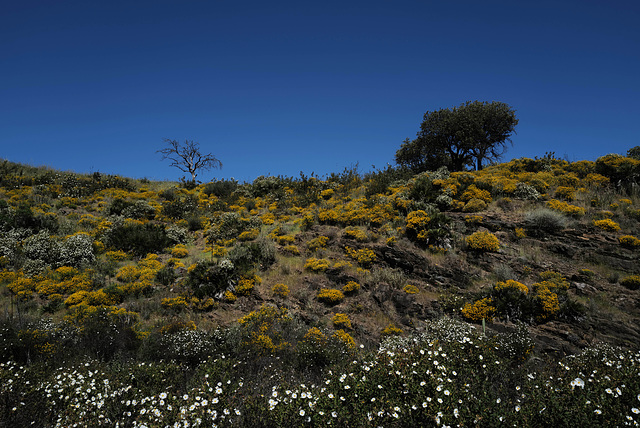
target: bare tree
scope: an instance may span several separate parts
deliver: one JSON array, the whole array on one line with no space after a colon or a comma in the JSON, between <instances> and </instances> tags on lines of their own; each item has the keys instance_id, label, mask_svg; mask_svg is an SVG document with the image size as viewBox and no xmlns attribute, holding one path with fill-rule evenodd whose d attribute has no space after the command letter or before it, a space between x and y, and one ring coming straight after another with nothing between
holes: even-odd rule
<instances>
[{"instance_id":1,"label":"bare tree","mask_svg":"<svg viewBox=\"0 0 640 428\"><path fill-rule=\"evenodd\" d=\"M169 146L157 152L162 154L162 160L168 159L172 162L171 166L175 167L182 171L191 174L191 183L195 184L198 170L208 170L212 168L222 168L222 164L213 154L203 154L200 152L199 143L186 139L184 143L165 138L163 141Z\"/></svg>"}]
</instances>

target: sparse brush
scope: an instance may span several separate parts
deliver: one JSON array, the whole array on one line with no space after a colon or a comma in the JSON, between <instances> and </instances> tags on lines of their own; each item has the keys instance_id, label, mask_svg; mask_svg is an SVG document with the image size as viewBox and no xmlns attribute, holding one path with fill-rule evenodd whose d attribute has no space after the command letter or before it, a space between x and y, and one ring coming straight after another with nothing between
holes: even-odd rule
<instances>
[{"instance_id":1,"label":"sparse brush","mask_svg":"<svg viewBox=\"0 0 640 428\"><path fill-rule=\"evenodd\" d=\"M566 217L562 213L544 208L539 208L526 214L525 221L525 225L529 233L535 236L540 236L540 235L557 233L567 227L568 221Z\"/></svg>"}]
</instances>

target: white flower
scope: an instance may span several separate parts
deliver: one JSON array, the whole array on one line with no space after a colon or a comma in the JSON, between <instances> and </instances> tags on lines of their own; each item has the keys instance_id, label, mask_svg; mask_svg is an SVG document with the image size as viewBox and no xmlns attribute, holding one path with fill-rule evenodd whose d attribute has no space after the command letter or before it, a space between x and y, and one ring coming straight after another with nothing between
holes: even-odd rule
<instances>
[{"instance_id":1,"label":"white flower","mask_svg":"<svg viewBox=\"0 0 640 428\"><path fill-rule=\"evenodd\" d=\"M459 412L457 408L455 408L454 411L454 415L457 419L459 416Z\"/></svg>"},{"instance_id":2,"label":"white flower","mask_svg":"<svg viewBox=\"0 0 640 428\"><path fill-rule=\"evenodd\" d=\"M305 411L304 410L300 410L299 414L301 415L299 416L304 416L305 415Z\"/></svg>"},{"instance_id":3,"label":"white flower","mask_svg":"<svg viewBox=\"0 0 640 428\"><path fill-rule=\"evenodd\" d=\"M600 409L596 409L595 411L594 409L594 413L598 414L598 415L602 414L602 411Z\"/></svg>"},{"instance_id":4,"label":"white flower","mask_svg":"<svg viewBox=\"0 0 640 428\"><path fill-rule=\"evenodd\" d=\"M521 408L520 407L519 405L516 405L515 410L517 412L519 412Z\"/></svg>"},{"instance_id":5,"label":"white flower","mask_svg":"<svg viewBox=\"0 0 640 428\"><path fill-rule=\"evenodd\" d=\"M577 378L572 381L571 382L571 386L573 390L576 386L583 388L581 389L584 389L585 382L580 378Z\"/></svg>"},{"instance_id":6,"label":"white flower","mask_svg":"<svg viewBox=\"0 0 640 428\"><path fill-rule=\"evenodd\" d=\"M635 414L639 414L640 412L640 410L639 409L634 407L634 408L631 409L631 411Z\"/></svg>"}]
</instances>

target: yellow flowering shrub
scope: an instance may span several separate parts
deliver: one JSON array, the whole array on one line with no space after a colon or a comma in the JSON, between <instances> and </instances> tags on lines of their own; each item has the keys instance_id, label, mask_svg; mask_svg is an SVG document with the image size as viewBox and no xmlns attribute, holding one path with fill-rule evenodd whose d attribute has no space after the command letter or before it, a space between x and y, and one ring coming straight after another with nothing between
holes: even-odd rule
<instances>
[{"instance_id":1,"label":"yellow flowering shrub","mask_svg":"<svg viewBox=\"0 0 640 428\"><path fill-rule=\"evenodd\" d=\"M593 223L595 226L603 230L608 231L618 231L621 229L619 225L615 222L610 219L603 219L601 220L594 220Z\"/></svg>"},{"instance_id":2,"label":"yellow flowering shrub","mask_svg":"<svg viewBox=\"0 0 640 428\"><path fill-rule=\"evenodd\" d=\"M240 241L248 241L253 240L257 238L259 234L259 229L249 229L251 230L244 231L239 235L237 239Z\"/></svg>"},{"instance_id":3,"label":"yellow flowering shrub","mask_svg":"<svg viewBox=\"0 0 640 428\"><path fill-rule=\"evenodd\" d=\"M183 244L177 244L172 248L171 252L171 256L177 258L183 258L187 257L189 253L185 245Z\"/></svg>"},{"instance_id":4,"label":"yellow flowering shrub","mask_svg":"<svg viewBox=\"0 0 640 428\"><path fill-rule=\"evenodd\" d=\"M210 251L212 255L212 257L223 257L227 254L227 250L224 246L216 245L214 244L210 249Z\"/></svg>"},{"instance_id":5,"label":"yellow flowering shrub","mask_svg":"<svg viewBox=\"0 0 640 428\"><path fill-rule=\"evenodd\" d=\"M465 203L462 209L463 212L479 212L485 210L487 207L487 203L482 200L477 198L474 198Z\"/></svg>"},{"instance_id":6,"label":"yellow flowering shrub","mask_svg":"<svg viewBox=\"0 0 640 428\"><path fill-rule=\"evenodd\" d=\"M343 236L347 238L354 239L360 242L366 242L368 239L367 233L364 231L355 227L351 226L348 227L343 230Z\"/></svg>"},{"instance_id":7,"label":"yellow flowering shrub","mask_svg":"<svg viewBox=\"0 0 640 428\"><path fill-rule=\"evenodd\" d=\"M232 292L230 290L226 290L224 294L224 300L229 303L232 303L236 301L237 299L236 295Z\"/></svg>"},{"instance_id":8,"label":"yellow flowering shrub","mask_svg":"<svg viewBox=\"0 0 640 428\"><path fill-rule=\"evenodd\" d=\"M347 295L354 294L358 291L360 290L361 286L360 284L354 281L350 281L344 285L342 289L343 293Z\"/></svg>"},{"instance_id":9,"label":"yellow flowering shrub","mask_svg":"<svg viewBox=\"0 0 640 428\"><path fill-rule=\"evenodd\" d=\"M524 294L528 294L529 290L527 286L521 283L514 280L508 280L504 282L497 282L494 288L497 291L507 289L514 289L519 291L523 293Z\"/></svg>"},{"instance_id":10,"label":"yellow flowering shrub","mask_svg":"<svg viewBox=\"0 0 640 428\"><path fill-rule=\"evenodd\" d=\"M72 294L66 299L64 303L68 307L80 304L80 303L84 302L86 297L89 292L85 290L81 290L83 291L79 291Z\"/></svg>"},{"instance_id":11,"label":"yellow flowering shrub","mask_svg":"<svg viewBox=\"0 0 640 428\"><path fill-rule=\"evenodd\" d=\"M467 246L471 249L475 251L484 252L497 252L500 248L500 243L497 237L493 234L489 232L483 231L478 231L467 237L466 240Z\"/></svg>"},{"instance_id":12,"label":"yellow flowering shrub","mask_svg":"<svg viewBox=\"0 0 640 428\"><path fill-rule=\"evenodd\" d=\"M398 328L394 325L393 324L389 324L386 328L382 330L380 334L382 337L395 336L402 335L403 332L402 329Z\"/></svg>"},{"instance_id":13,"label":"yellow flowering shrub","mask_svg":"<svg viewBox=\"0 0 640 428\"><path fill-rule=\"evenodd\" d=\"M478 199L482 201L486 204L491 203L492 199L490 192L486 190L480 189L473 184L471 184L463 193L460 198L463 201L468 202L474 199Z\"/></svg>"},{"instance_id":14,"label":"yellow flowering shrub","mask_svg":"<svg viewBox=\"0 0 640 428\"><path fill-rule=\"evenodd\" d=\"M262 223L266 225L271 225L275 223L276 219L275 215L273 213L269 212L261 216Z\"/></svg>"},{"instance_id":15,"label":"yellow flowering shrub","mask_svg":"<svg viewBox=\"0 0 640 428\"><path fill-rule=\"evenodd\" d=\"M334 263L333 267L335 269L349 268L353 266L350 262L343 260L341 260Z\"/></svg>"},{"instance_id":16,"label":"yellow flowering shrub","mask_svg":"<svg viewBox=\"0 0 640 428\"><path fill-rule=\"evenodd\" d=\"M294 245L286 245L282 250L284 253L292 255L299 255L300 253L300 251L298 247Z\"/></svg>"},{"instance_id":17,"label":"yellow flowering shrub","mask_svg":"<svg viewBox=\"0 0 640 428\"><path fill-rule=\"evenodd\" d=\"M188 304L184 296L179 296L172 298L166 298L162 299L161 304L163 308L175 311L181 311L187 309Z\"/></svg>"},{"instance_id":18,"label":"yellow flowering shrub","mask_svg":"<svg viewBox=\"0 0 640 428\"><path fill-rule=\"evenodd\" d=\"M116 250L118 251L109 251L105 252L105 258L110 261L116 262L125 260L128 258L128 254L125 252L121 250Z\"/></svg>"},{"instance_id":19,"label":"yellow flowering shrub","mask_svg":"<svg viewBox=\"0 0 640 428\"><path fill-rule=\"evenodd\" d=\"M322 259L310 258L305 261L304 269L309 270L315 272L323 272L330 267L330 263L328 259Z\"/></svg>"},{"instance_id":20,"label":"yellow flowering shrub","mask_svg":"<svg viewBox=\"0 0 640 428\"><path fill-rule=\"evenodd\" d=\"M258 284L261 282L259 277L254 275L253 277L249 278L245 277L241 277L238 281L238 283L235 288L235 294L237 295L246 296L250 294L256 284Z\"/></svg>"},{"instance_id":21,"label":"yellow flowering shrub","mask_svg":"<svg viewBox=\"0 0 640 428\"><path fill-rule=\"evenodd\" d=\"M524 228L516 228L514 231L516 238L521 239L527 237L526 232Z\"/></svg>"},{"instance_id":22,"label":"yellow flowering shrub","mask_svg":"<svg viewBox=\"0 0 640 428\"><path fill-rule=\"evenodd\" d=\"M279 245L286 245L293 244L295 241L295 237L290 235L281 235L283 236L278 236L277 235L276 240Z\"/></svg>"},{"instance_id":23,"label":"yellow flowering shrub","mask_svg":"<svg viewBox=\"0 0 640 428\"><path fill-rule=\"evenodd\" d=\"M621 245L622 245L629 248L640 248L640 239L637 238L631 235L625 235L618 238Z\"/></svg>"},{"instance_id":24,"label":"yellow flowering shrub","mask_svg":"<svg viewBox=\"0 0 640 428\"><path fill-rule=\"evenodd\" d=\"M539 274L539 277L543 283L546 283L551 289L558 290L567 290L569 287L569 281L561 274L557 272L553 271L544 271Z\"/></svg>"},{"instance_id":25,"label":"yellow flowering shrub","mask_svg":"<svg viewBox=\"0 0 640 428\"><path fill-rule=\"evenodd\" d=\"M335 289L321 289L316 296L319 301L332 305L340 303L345 297L342 291Z\"/></svg>"},{"instance_id":26,"label":"yellow flowering shrub","mask_svg":"<svg viewBox=\"0 0 640 428\"><path fill-rule=\"evenodd\" d=\"M585 177L584 182L593 187L601 187L609 183L610 179L600 174L594 173L590 173Z\"/></svg>"},{"instance_id":27,"label":"yellow flowering shrub","mask_svg":"<svg viewBox=\"0 0 640 428\"><path fill-rule=\"evenodd\" d=\"M351 322L347 314L341 313L336 313L332 318L331 320L334 326L335 327L339 329L351 329L352 327Z\"/></svg>"},{"instance_id":28,"label":"yellow flowering shrub","mask_svg":"<svg viewBox=\"0 0 640 428\"><path fill-rule=\"evenodd\" d=\"M279 297L283 299L287 297L290 291L288 286L287 285L282 283L277 283L279 284L275 284L272 288L272 294Z\"/></svg>"},{"instance_id":29,"label":"yellow flowering shrub","mask_svg":"<svg viewBox=\"0 0 640 428\"><path fill-rule=\"evenodd\" d=\"M303 337L303 341L314 345L321 346L326 345L327 341L327 337L320 329L316 327L311 327Z\"/></svg>"},{"instance_id":30,"label":"yellow flowering shrub","mask_svg":"<svg viewBox=\"0 0 640 428\"><path fill-rule=\"evenodd\" d=\"M632 290L638 290L640 287L640 275L632 275L627 277L620 281L620 284L625 287Z\"/></svg>"},{"instance_id":31,"label":"yellow flowering shrub","mask_svg":"<svg viewBox=\"0 0 640 428\"><path fill-rule=\"evenodd\" d=\"M541 283L536 286L536 297L540 310L540 311L536 317L539 321L545 321L551 319L559 312L560 308L557 293L552 292L548 287Z\"/></svg>"},{"instance_id":32,"label":"yellow flowering shrub","mask_svg":"<svg viewBox=\"0 0 640 428\"><path fill-rule=\"evenodd\" d=\"M462 309L462 315L466 318L472 321L480 321L484 319L491 322L494 316L496 312L496 308L492 306L493 302L491 298L485 298L472 303L466 303Z\"/></svg>"},{"instance_id":33,"label":"yellow flowering shrub","mask_svg":"<svg viewBox=\"0 0 640 428\"><path fill-rule=\"evenodd\" d=\"M34 279L23 276L22 272L17 273L13 279L7 284L7 288L19 298L23 300L31 297L36 289L37 282Z\"/></svg>"},{"instance_id":34,"label":"yellow flowering shrub","mask_svg":"<svg viewBox=\"0 0 640 428\"><path fill-rule=\"evenodd\" d=\"M466 215L464 218L464 219L466 223L475 224L481 224L483 221L483 217L479 215Z\"/></svg>"},{"instance_id":35,"label":"yellow flowering shrub","mask_svg":"<svg viewBox=\"0 0 640 428\"><path fill-rule=\"evenodd\" d=\"M310 240L307 245L308 250L313 252L319 249L320 248L325 248L329 240L329 238L325 236L320 236Z\"/></svg>"},{"instance_id":36,"label":"yellow flowering shrub","mask_svg":"<svg viewBox=\"0 0 640 428\"><path fill-rule=\"evenodd\" d=\"M334 194L335 193L333 189L327 189L322 191L321 190L320 195L321 197L326 200L330 199Z\"/></svg>"},{"instance_id":37,"label":"yellow flowering shrub","mask_svg":"<svg viewBox=\"0 0 640 428\"><path fill-rule=\"evenodd\" d=\"M197 329L196 324L192 321L183 321L177 320L163 326L158 330L162 334L170 334L175 333L179 331L194 331Z\"/></svg>"},{"instance_id":38,"label":"yellow flowering shrub","mask_svg":"<svg viewBox=\"0 0 640 428\"><path fill-rule=\"evenodd\" d=\"M575 195L575 187L560 186L558 187L557 187L555 192L555 196L566 200L571 201L574 199Z\"/></svg>"},{"instance_id":39,"label":"yellow flowering shrub","mask_svg":"<svg viewBox=\"0 0 640 428\"><path fill-rule=\"evenodd\" d=\"M569 204L565 202L553 199L547 202L547 206L551 209L573 217L583 216L586 213L584 208Z\"/></svg>"},{"instance_id":40,"label":"yellow flowering shrub","mask_svg":"<svg viewBox=\"0 0 640 428\"><path fill-rule=\"evenodd\" d=\"M415 294L419 293L419 290L417 286L408 284L403 287L403 291L408 294Z\"/></svg>"},{"instance_id":41,"label":"yellow flowering shrub","mask_svg":"<svg viewBox=\"0 0 640 428\"><path fill-rule=\"evenodd\" d=\"M286 308L280 308L263 305L259 310L253 311L247 315L237 320L246 338L243 343L259 353L260 354L269 354L286 348L291 345L283 339L281 332L284 326L292 320Z\"/></svg>"},{"instance_id":42,"label":"yellow flowering shrub","mask_svg":"<svg viewBox=\"0 0 640 428\"><path fill-rule=\"evenodd\" d=\"M362 266L366 268L370 266L376 259L376 256L374 251L368 248L359 249L357 250L347 246L345 250L349 256L355 260Z\"/></svg>"},{"instance_id":43,"label":"yellow flowering shrub","mask_svg":"<svg viewBox=\"0 0 640 428\"><path fill-rule=\"evenodd\" d=\"M335 332L332 336L334 338L345 345L349 348L355 348L356 346L355 340L348 333L341 329Z\"/></svg>"}]
</instances>

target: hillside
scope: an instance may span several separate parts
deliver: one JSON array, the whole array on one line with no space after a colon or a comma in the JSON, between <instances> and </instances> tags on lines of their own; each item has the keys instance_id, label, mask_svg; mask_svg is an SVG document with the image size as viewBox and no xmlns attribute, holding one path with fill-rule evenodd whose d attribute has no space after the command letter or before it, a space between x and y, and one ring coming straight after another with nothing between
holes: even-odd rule
<instances>
[{"instance_id":1,"label":"hillside","mask_svg":"<svg viewBox=\"0 0 640 428\"><path fill-rule=\"evenodd\" d=\"M290 425L296 416L312 425L334 423L339 426L461 424L499 425L505 419L521 426L540 424L540 400L553 398L558 403L546 413L562 422L570 405L584 425L638 422L640 317L640 160L609 154L594 161L569 162L551 157L517 159L473 172L449 173L446 169L414 175L391 168L362 175L351 169L325 177L260 177L248 184L223 179L188 188L177 183L136 180L100 174L81 175L5 162L0 165L0 301L2 317L2 380L13 377L19 365L28 367L21 376L40 386L3 387L1 424L98 424L118 421L125 426L162 426L183 420L263 426ZM58 377L81 372L84 364L114 389L108 416L77 410L72 392L52 403L42 398ZM317 399L304 410L289 389L318 397L315 384L343 383L334 373L354 373L350 361L369 367L359 384L353 380L356 407ZM433 388L419 393L410 389L419 379L401 380L385 398L389 404L379 408L369 384L378 365L400 364L397 374L426 363L432 368L411 372ZM559 361L573 377L550 395L541 394L542 382L524 386L527 373L554 375ZM604 373L618 354L627 360L607 375L625 384L584 383L592 369ZM133 392L147 396L161 416L150 419L151 408L136 408L135 416L126 416ZM478 352L509 368L511 375L461 359ZM227 403L215 415L199 408L196 395ZM175 400L171 412L159 408L161 390ZM598 389L579 399L567 392L599 384ZM445 400L460 400L440 405L434 399L447 384ZM177 412L182 393L194 408ZM40 404L35 412L20 411L23 402ZM438 345L443 371L430 350ZM385 368L375 382L388 382ZM466 402L470 385L474 399Z\"/></svg>"}]
</instances>

